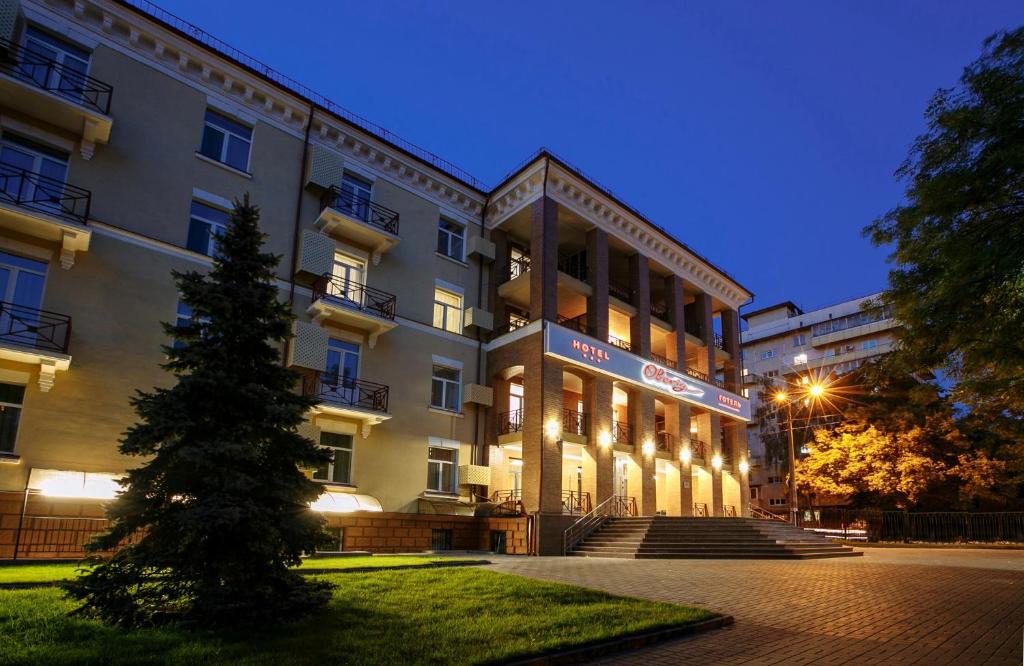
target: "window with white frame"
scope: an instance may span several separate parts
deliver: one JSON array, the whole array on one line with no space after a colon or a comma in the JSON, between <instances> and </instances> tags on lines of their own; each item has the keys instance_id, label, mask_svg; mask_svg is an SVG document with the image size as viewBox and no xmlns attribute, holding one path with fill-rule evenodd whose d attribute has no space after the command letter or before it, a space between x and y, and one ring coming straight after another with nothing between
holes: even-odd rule
<instances>
[{"instance_id":1,"label":"window with white frame","mask_svg":"<svg viewBox=\"0 0 1024 666\"><path fill-rule=\"evenodd\" d=\"M760 499L760 486L750 486L749 491L750 489L750 500L756 500Z\"/></svg>"},{"instance_id":2,"label":"window with white frame","mask_svg":"<svg viewBox=\"0 0 1024 666\"><path fill-rule=\"evenodd\" d=\"M458 451L454 448L429 446L428 451L428 467L427 490L435 492L453 493L456 485L456 475Z\"/></svg>"},{"instance_id":3,"label":"window with white frame","mask_svg":"<svg viewBox=\"0 0 1024 666\"><path fill-rule=\"evenodd\" d=\"M82 101L83 90L91 56L89 52L61 38L32 26L27 26L24 36L24 49L33 54L35 58L26 58L17 68L16 75L33 81L36 85L78 102ZM46 61L53 61L57 66L48 65Z\"/></svg>"},{"instance_id":4,"label":"window with white frame","mask_svg":"<svg viewBox=\"0 0 1024 666\"><path fill-rule=\"evenodd\" d=\"M20 137L5 131L0 151L0 198L17 203L22 206L60 215L66 212L60 208L64 193L69 157L66 152L54 149L29 139Z\"/></svg>"},{"instance_id":5,"label":"window with white frame","mask_svg":"<svg viewBox=\"0 0 1024 666\"><path fill-rule=\"evenodd\" d=\"M330 451L331 457L330 461L316 470L313 475L314 480L345 484L351 484L351 479L353 448L353 439L352 435L324 432L320 436L320 445Z\"/></svg>"},{"instance_id":6,"label":"window with white frame","mask_svg":"<svg viewBox=\"0 0 1024 666\"><path fill-rule=\"evenodd\" d=\"M768 360L773 358L777 355L774 349L769 349L761 352L760 357L761 360Z\"/></svg>"},{"instance_id":7,"label":"window with white frame","mask_svg":"<svg viewBox=\"0 0 1024 666\"><path fill-rule=\"evenodd\" d=\"M461 333L463 328L462 323L462 306L463 300L462 295L435 286L434 297L433 323L434 327L454 333Z\"/></svg>"},{"instance_id":8,"label":"window with white frame","mask_svg":"<svg viewBox=\"0 0 1024 666\"><path fill-rule=\"evenodd\" d=\"M437 246L437 252L443 255L460 261L464 260L465 227L440 217L438 229Z\"/></svg>"},{"instance_id":9,"label":"window with white frame","mask_svg":"<svg viewBox=\"0 0 1024 666\"><path fill-rule=\"evenodd\" d=\"M431 407L453 411L458 411L461 380L461 370L455 368L434 364L432 374L431 401Z\"/></svg>"},{"instance_id":10,"label":"window with white frame","mask_svg":"<svg viewBox=\"0 0 1024 666\"><path fill-rule=\"evenodd\" d=\"M191 205L188 235L186 247L190 250L209 256L215 256L215 238L225 232L230 217L228 212L193 199Z\"/></svg>"},{"instance_id":11,"label":"window with white frame","mask_svg":"<svg viewBox=\"0 0 1024 666\"><path fill-rule=\"evenodd\" d=\"M25 388L23 385L0 383L0 453L13 453L15 447Z\"/></svg>"},{"instance_id":12,"label":"window with white frame","mask_svg":"<svg viewBox=\"0 0 1024 666\"><path fill-rule=\"evenodd\" d=\"M202 155L227 165L240 171L248 172L252 139L252 128L215 111L207 109L205 116L205 120L200 151Z\"/></svg>"}]
</instances>

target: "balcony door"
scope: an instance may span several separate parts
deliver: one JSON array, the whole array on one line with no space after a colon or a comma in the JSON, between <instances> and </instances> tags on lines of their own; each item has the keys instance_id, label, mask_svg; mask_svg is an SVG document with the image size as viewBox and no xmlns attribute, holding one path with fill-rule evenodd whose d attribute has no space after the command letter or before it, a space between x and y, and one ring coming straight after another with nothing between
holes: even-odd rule
<instances>
[{"instance_id":1,"label":"balcony door","mask_svg":"<svg viewBox=\"0 0 1024 666\"><path fill-rule=\"evenodd\" d=\"M76 102L81 102L86 73L89 66L90 54L74 45L33 27L27 27L25 35L25 49L35 57L28 57L21 66L20 74L42 88L53 91Z\"/></svg>"},{"instance_id":2,"label":"balcony door","mask_svg":"<svg viewBox=\"0 0 1024 666\"><path fill-rule=\"evenodd\" d=\"M29 346L35 346L39 335L45 335L45 330L38 330L40 325L39 311L42 301L47 267L46 263L0 252L0 296L3 302L0 307L0 341Z\"/></svg>"},{"instance_id":3,"label":"balcony door","mask_svg":"<svg viewBox=\"0 0 1024 666\"><path fill-rule=\"evenodd\" d=\"M624 456L615 456L613 466L613 484L614 494L623 497L628 497L628 459Z\"/></svg>"},{"instance_id":4,"label":"balcony door","mask_svg":"<svg viewBox=\"0 0 1024 666\"><path fill-rule=\"evenodd\" d=\"M360 348L358 344L331 338L328 341L328 349L326 369L322 376L322 381L325 386L325 390L337 401L343 404L355 406L359 404L360 399L356 381L358 379Z\"/></svg>"},{"instance_id":5,"label":"balcony door","mask_svg":"<svg viewBox=\"0 0 1024 666\"><path fill-rule=\"evenodd\" d=\"M333 286L331 295L344 301L354 307L360 308L365 304L364 291L366 268L366 261L339 251L335 253L333 268Z\"/></svg>"},{"instance_id":6,"label":"balcony door","mask_svg":"<svg viewBox=\"0 0 1024 666\"><path fill-rule=\"evenodd\" d=\"M371 198L371 183L345 172L340 188L341 194L338 208L363 221L369 221L369 202Z\"/></svg>"},{"instance_id":7,"label":"balcony door","mask_svg":"<svg viewBox=\"0 0 1024 666\"><path fill-rule=\"evenodd\" d=\"M0 196L6 200L40 210L59 213L68 170L68 156L26 140L5 136L0 149Z\"/></svg>"}]
</instances>

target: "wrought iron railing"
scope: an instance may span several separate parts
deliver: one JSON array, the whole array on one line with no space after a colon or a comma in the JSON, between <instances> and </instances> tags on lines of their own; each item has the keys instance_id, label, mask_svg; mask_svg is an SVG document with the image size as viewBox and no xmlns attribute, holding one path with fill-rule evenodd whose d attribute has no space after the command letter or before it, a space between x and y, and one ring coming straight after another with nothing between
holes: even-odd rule
<instances>
[{"instance_id":1,"label":"wrought iron railing","mask_svg":"<svg viewBox=\"0 0 1024 666\"><path fill-rule=\"evenodd\" d=\"M687 366L684 370L685 373L690 376L706 383L711 383L709 376L704 372L692 367Z\"/></svg>"},{"instance_id":2,"label":"wrought iron railing","mask_svg":"<svg viewBox=\"0 0 1024 666\"><path fill-rule=\"evenodd\" d=\"M529 319L528 315L524 315L509 313L507 322L495 328L490 334L489 338L491 340L524 327L529 324Z\"/></svg>"},{"instance_id":3,"label":"wrought iron railing","mask_svg":"<svg viewBox=\"0 0 1024 666\"><path fill-rule=\"evenodd\" d=\"M650 314L668 323L669 315L668 305L663 301L656 302L652 301L650 305Z\"/></svg>"},{"instance_id":4,"label":"wrought iron railing","mask_svg":"<svg viewBox=\"0 0 1024 666\"><path fill-rule=\"evenodd\" d=\"M584 539L600 527L611 517L636 516L636 504L635 499L616 495L612 495L581 517L563 532L563 554L567 554Z\"/></svg>"},{"instance_id":5,"label":"wrought iron railing","mask_svg":"<svg viewBox=\"0 0 1024 666\"><path fill-rule=\"evenodd\" d=\"M50 352L67 353L70 339L72 321L69 316L7 302L0 302L0 343L8 345Z\"/></svg>"},{"instance_id":6,"label":"wrought iron railing","mask_svg":"<svg viewBox=\"0 0 1024 666\"><path fill-rule=\"evenodd\" d=\"M399 229L399 214L395 211L373 202L368 198L342 190L336 186L332 186L324 194L321 200L321 208L329 207L391 234L398 235Z\"/></svg>"},{"instance_id":7,"label":"wrought iron railing","mask_svg":"<svg viewBox=\"0 0 1024 666\"><path fill-rule=\"evenodd\" d=\"M559 257L557 267L559 271L586 283L588 276L586 251L580 251L569 255L563 255Z\"/></svg>"},{"instance_id":8,"label":"wrought iron railing","mask_svg":"<svg viewBox=\"0 0 1024 666\"><path fill-rule=\"evenodd\" d=\"M752 518L763 520L770 520L787 523L789 522L784 516L765 510L752 504L751 503L749 510Z\"/></svg>"},{"instance_id":9,"label":"wrought iron railing","mask_svg":"<svg viewBox=\"0 0 1024 666\"><path fill-rule=\"evenodd\" d=\"M90 191L38 173L0 163L0 202L4 202L80 224L86 224L89 218L91 205L91 195Z\"/></svg>"},{"instance_id":10,"label":"wrought iron railing","mask_svg":"<svg viewBox=\"0 0 1024 666\"><path fill-rule=\"evenodd\" d=\"M737 517L737 511L735 505L723 505L723 511L725 517Z\"/></svg>"},{"instance_id":11,"label":"wrought iron railing","mask_svg":"<svg viewBox=\"0 0 1024 666\"><path fill-rule=\"evenodd\" d=\"M494 492L489 499L492 503L497 504L495 513L501 515L521 515L526 514L522 500L522 494L520 489L513 489L511 490L499 490Z\"/></svg>"},{"instance_id":12,"label":"wrought iron railing","mask_svg":"<svg viewBox=\"0 0 1024 666\"><path fill-rule=\"evenodd\" d=\"M529 255L523 254L517 257L510 258L509 265L509 270L507 280L513 280L529 272L531 264L531 259Z\"/></svg>"},{"instance_id":13,"label":"wrought iron railing","mask_svg":"<svg viewBox=\"0 0 1024 666\"><path fill-rule=\"evenodd\" d=\"M617 421L612 422L611 436L613 443L619 444L632 445L633 443L633 431L631 426L629 423Z\"/></svg>"},{"instance_id":14,"label":"wrought iron railing","mask_svg":"<svg viewBox=\"0 0 1024 666\"><path fill-rule=\"evenodd\" d=\"M656 353L652 351L649 356L652 361L659 364L672 369L677 369L677 365L675 361L671 360L664 356Z\"/></svg>"},{"instance_id":15,"label":"wrought iron railing","mask_svg":"<svg viewBox=\"0 0 1024 666\"><path fill-rule=\"evenodd\" d=\"M612 497L614 509L614 515L619 516L627 516L634 517L638 515L638 511L637 507L636 498L631 496L626 496L616 495Z\"/></svg>"},{"instance_id":16,"label":"wrought iron railing","mask_svg":"<svg viewBox=\"0 0 1024 666\"><path fill-rule=\"evenodd\" d=\"M562 417L562 428L563 432L569 433L582 436L587 436L589 432L589 422L588 415L585 413L565 408Z\"/></svg>"},{"instance_id":17,"label":"wrought iron railing","mask_svg":"<svg viewBox=\"0 0 1024 666\"><path fill-rule=\"evenodd\" d=\"M666 431L656 432L655 442L657 451L671 453L675 447L675 438L673 434Z\"/></svg>"},{"instance_id":18,"label":"wrought iron railing","mask_svg":"<svg viewBox=\"0 0 1024 666\"><path fill-rule=\"evenodd\" d=\"M630 285L615 281L610 279L608 286L609 295L627 303L632 302L632 289Z\"/></svg>"},{"instance_id":19,"label":"wrought iron railing","mask_svg":"<svg viewBox=\"0 0 1024 666\"><path fill-rule=\"evenodd\" d=\"M80 105L103 114L109 114L113 88L109 85L5 39L0 39L0 71L37 88L53 93Z\"/></svg>"},{"instance_id":20,"label":"wrought iron railing","mask_svg":"<svg viewBox=\"0 0 1024 666\"><path fill-rule=\"evenodd\" d=\"M332 406L351 407L378 412L388 412L389 386L357 379L325 377L321 375L305 378L303 390L305 395L315 397L322 402Z\"/></svg>"},{"instance_id":21,"label":"wrought iron railing","mask_svg":"<svg viewBox=\"0 0 1024 666\"><path fill-rule=\"evenodd\" d=\"M313 300L326 299L333 303L348 308L369 313L390 320L395 319L396 301L396 296L388 292L370 287L351 280L330 274L323 274L313 285L312 294Z\"/></svg>"},{"instance_id":22,"label":"wrought iron railing","mask_svg":"<svg viewBox=\"0 0 1024 666\"><path fill-rule=\"evenodd\" d=\"M559 315L556 321L556 323L562 326L586 335L592 335L593 333L588 323L586 314L583 314L576 317L570 318Z\"/></svg>"},{"instance_id":23,"label":"wrought iron railing","mask_svg":"<svg viewBox=\"0 0 1024 666\"><path fill-rule=\"evenodd\" d=\"M590 493L585 491L581 492L573 490L561 490L561 500L563 513L576 514L583 514L590 513L592 510Z\"/></svg>"},{"instance_id":24,"label":"wrought iron railing","mask_svg":"<svg viewBox=\"0 0 1024 666\"><path fill-rule=\"evenodd\" d=\"M724 339L720 333L715 332L713 335L713 344L715 348L725 351L725 343Z\"/></svg>"},{"instance_id":25,"label":"wrought iron railing","mask_svg":"<svg viewBox=\"0 0 1024 666\"><path fill-rule=\"evenodd\" d=\"M628 341L609 335L608 342L612 345L618 348L628 352L633 352L632 342Z\"/></svg>"},{"instance_id":26,"label":"wrought iron railing","mask_svg":"<svg viewBox=\"0 0 1024 666\"><path fill-rule=\"evenodd\" d=\"M703 460L707 460L707 445L702 440L690 437L690 444L691 456Z\"/></svg>"},{"instance_id":27,"label":"wrought iron railing","mask_svg":"<svg viewBox=\"0 0 1024 666\"><path fill-rule=\"evenodd\" d=\"M707 503L693 503L693 515L696 517L709 517L710 515Z\"/></svg>"},{"instance_id":28,"label":"wrought iron railing","mask_svg":"<svg viewBox=\"0 0 1024 666\"><path fill-rule=\"evenodd\" d=\"M523 428L523 409L517 409L506 412L499 413L497 421L497 435L504 435L516 432L521 432Z\"/></svg>"}]
</instances>

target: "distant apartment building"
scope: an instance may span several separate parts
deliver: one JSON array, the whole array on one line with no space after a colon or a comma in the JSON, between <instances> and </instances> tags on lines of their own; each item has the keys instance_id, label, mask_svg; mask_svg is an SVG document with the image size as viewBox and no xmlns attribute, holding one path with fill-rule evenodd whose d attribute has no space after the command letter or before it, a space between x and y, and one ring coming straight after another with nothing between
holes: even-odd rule
<instances>
[{"instance_id":1,"label":"distant apartment building","mask_svg":"<svg viewBox=\"0 0 1024 666\"><path fill-rule=\"evenodd\" d=\"M750 399L753 417L748 425L748 445L751 462L750 483L751 501L757 506L777 512L788 511L789 505L786 483L787 468L784 454L780 459L766 451L765 440L776 437L787 438L785 418L775 412L759 422L757 415L763 406L758 395L767 386L785 387L804 378L821 379L837 377L856 369L866 362L890 351L899 333L888 307L863 308L864 304L875 299L878 293L806 312L789 301L743 314L747 327L741 334L745 392ZM811 437L815 425L828 421L829 413L820 413L809 416L794 417L798 443ZM772 412L772 405L765 405L767 411Z\"/></svg>"},{"instance_id":2,"label":"distant apartment building","mask_svg":"<svg viewBox=\"0 0 1024 666\"><path fill-rule=\"evenodd\" d=\"M339 548L384 551L455 548L558 552L564 528L597 505L612 501L623 514L747 515L746 436L749 403L742 395L738 308L752 295L727 274L567 163L542 150L492 189L441 159L346 111L318 94L143 0L0 0L0 556L76 555L88 532L102 528L102 501L113 496L119 474L141 461L119 455L118 440L135 418L128 401L134 392L173 380L159 366L167 339L158 322L190 318L174 287L171 271L207 270L234 199L248 192L261 209L267 249L282 257L277 286L298 320L282 359L302 375L300 390L319 398L304 431L332 452L332 462L308 473L327 490L313 508L326 514Z\"/></svg>"}]
</instances>

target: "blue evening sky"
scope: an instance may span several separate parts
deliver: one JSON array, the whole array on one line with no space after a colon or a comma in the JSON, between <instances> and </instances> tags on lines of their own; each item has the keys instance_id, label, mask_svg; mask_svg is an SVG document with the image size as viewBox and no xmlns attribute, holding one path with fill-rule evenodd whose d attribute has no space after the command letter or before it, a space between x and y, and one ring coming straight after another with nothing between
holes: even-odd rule
<instances>
[{"instance_id":1,"label":"blue evening sky","mask_svg":"<svg viewBox=\"0 0 1024 666\"><path fill-rule=\"evenodd\" d=\"M161 0L164 7L363 116L465 168L490 185L542 145L576 165L725 270L756 294L754 308L789 299L809 308L870 293L886 285L886 253L861 237L861 228L899 201L903 187L892 178L914 136L924 129L922 112L937 87L954 85L964 65L977 58L985 35L1024 23L1024 3L1013 1L827 2L423 2L249 1Z\"/></svg>"}]
</instances>

